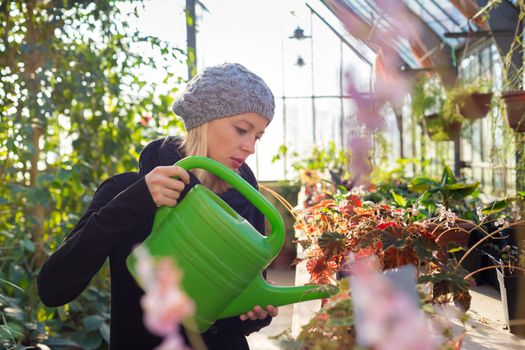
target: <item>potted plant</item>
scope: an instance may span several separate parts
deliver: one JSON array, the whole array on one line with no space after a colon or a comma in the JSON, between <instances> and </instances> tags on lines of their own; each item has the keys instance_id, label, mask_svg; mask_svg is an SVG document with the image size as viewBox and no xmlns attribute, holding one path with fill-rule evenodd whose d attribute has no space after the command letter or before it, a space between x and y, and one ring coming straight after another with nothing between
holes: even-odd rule
<instances>
[{"instance_id":1,"label":"potted plant","mask_svg":"<svg viewBox=\"0 0 525 350\"><path fill-rule=\"evenodd\" d=\"M425 75L420 75L416 79L412 89L412 101L411 105L413 115L417 123L419 123L428 136L434 141L446 141L453 140L459 136L461 129L461 123L463 118L451 113L445 114L443 108L446 102L443 98L444 92L438 79L434 77L429 77Z\"/></svg>"},{"instance_id":2,"label":"potted plant","mask_svg":"<svg viewBox=\"0 0 525 350\"><path fill-rule=\"evenodd\" d=\"M493 94L490 91L490 83L484 80L480 80L464 84L458 84L447 92L447 96L443 106L443 113L447 115L454 115L456 119L464 118L470 120L480 119L485 117L490 107Z\"/></svg>"},{"instance_id":3,"label":"potted plant","mask_svg":"<svg viewBox=\"0 0 525 350\"><path fill-rule=\"evenodd\" d=\"M525 132L525 94L523 82L523 77L524 69L523 60L525 49L523 39L523 28L521 26L516 28L512 41L504 46L499 45L500 56L502 57L502 70L503 76L501 100L505 108L505 113L509 127L518 132ZM523 18L525 7L522 2L518 2L517 6L519 13L516 19ZM498 45L501 42L496 39Z\"/></svg>"},{"instance_id":4,"label":"potted plant","mask_svg":"<svg viewBox=\"0 0 525 350\"><path fill-rule=\"evenodd\" d=\"M442 141L451 141L459 137L460 133L461 133L462 123L461 119L455 119L455 116L448 118L446 114L442 113L433 113L435 114L426 115L424 119L424 123L426 132L430 139L437 142Z\"/></svg>"},{"instance_id":5,"label":"potted plant","mask_svg":"<svg viewBox=\"0 0 525 350\"><path fill-rule=\"evenodd\" d=\"M503 88L504 90L501 95L501 99L505 108L505 113L509 127L517 132L525 132L525 92L520 87L521 85L520 80L514 77L524 74L522 69L516 70L514 69L512 73L507 72L506 76L503 83L504 87Z\"/></svg>"},{"instance_id":6,"label":"potted plant","mask_svg":"<svg viewBox=\"0 0 525 350\"><path fill-rule=\"evenodd\" d=\"M505 105L506 113L507 120L509 127L518 132L525 132L525 91L519 90L512 91L503 92L501 97Z\"/></svg>"},{"instance_id":7,"label":"potted plant","mask_svg":"<svg viewBox=\"0 0 525 350\"><path fill-rule=\"evenodd\" d=\"M449 166L445 166L439 181L426 176L418 176L412 179L408 189L420 193L419 202L426 210L428 218L435 218L429 227L430 232L435 236L440 246L446 251L452 242L456 246L468 247L470 233L476 228L476 224L479 220L475 212L466 201L468 197L475 195L479 186L479 182L470 183L457 180ZM443 221L447 218L447 215L454 215L459 218L449 225L442 225Z\"/></svg>"}]
</instances>

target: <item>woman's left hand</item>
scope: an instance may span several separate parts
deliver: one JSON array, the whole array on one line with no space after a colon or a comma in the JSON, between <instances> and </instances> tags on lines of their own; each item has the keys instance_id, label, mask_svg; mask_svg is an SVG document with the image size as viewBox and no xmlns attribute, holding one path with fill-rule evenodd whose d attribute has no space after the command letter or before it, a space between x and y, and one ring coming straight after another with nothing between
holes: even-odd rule
<instances>
[{"instance_id":1,"label":"woman's left hand","mask_svg":"<svg viewBox=\"0 0 525 350\"><path fill-rule=\"evenodd\" d=\"M258 320L265 319L268 315L272 317L274 317L278 315L278 308L271 305L266 306L266 310L263 309L258 305L253 308L253 310L241 315L239 317L241 321L244 321L248 319L253 320Z\"/></svg>"}]
</instances>

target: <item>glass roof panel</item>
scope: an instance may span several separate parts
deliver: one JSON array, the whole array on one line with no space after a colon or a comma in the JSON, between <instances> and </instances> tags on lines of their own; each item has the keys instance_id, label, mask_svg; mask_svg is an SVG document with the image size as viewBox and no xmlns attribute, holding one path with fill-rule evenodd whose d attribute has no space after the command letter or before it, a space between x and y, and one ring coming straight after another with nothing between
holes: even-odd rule
<instances>
[{"instance_id":1,"label":"glass roof panel","mask_svg":"<svg viewBox=\"0 0 525 350\"><path fill-rule=\"evenodd\" d=\"M381 30L390 25L390 20L388 15L378 11L374 0L343 0L342 2L367 22L371 26L375 26L377 30ZM413 55L409 43L405 40L397 40L396 46L401 57L410 67L419 67L419 64Z\"/></svg>"},{"instance_id":2,"label":"glass roof panel","mask_svg":"<svg viewBox=\"0 0 525 350\"><path fill-rule=\"evenodd\" d=\"M463 44L465 40L464 38L446 38L443 33L450 32L459 32L464 31L469 27L468 19L448 0L404 0L408 7L417 15L440 37L442 41L453 47ZM470 23L470 29L475 30L479 29L472 23Z\"/></svg>"},{"instance_id":3,"label":"glass roof panel","mask_svg":"<svg viewBox=\"0 0 525 350\"><path fill-rule=\"evenodd\" d=\"M463 15L450 0L403 0L407 7L425 23L431 31L439 37L441 41L454 48L464 44L466 39L461 37L447 38L444 34L448 32L463 32L469 29L474 31L478 30L477 26L473 23L468 21L468 18ZM379 30L389 26L391 20L387 13L380 12L375 0L334 0L344 6L359 16L371 26ZM406 42L399 41L397 45L399 53L404 60L413 67L418 67L417 59L413 55L410 45ZM389 1L401 1L399 0L386 0Z\"/></svg>"},{"instance_id":4,"label":"glass roof panel","mask_svg":"<svg viewBox=\"0 0 525 350\"><path fill-rule=\"evenodd\" d=\"M374 5L371 1L363 0L344 0L343 2L362 18L369 24L378 26L378 28L384 28L387 23L383 20L381 15Z\"/></svg>"}]
</instances>

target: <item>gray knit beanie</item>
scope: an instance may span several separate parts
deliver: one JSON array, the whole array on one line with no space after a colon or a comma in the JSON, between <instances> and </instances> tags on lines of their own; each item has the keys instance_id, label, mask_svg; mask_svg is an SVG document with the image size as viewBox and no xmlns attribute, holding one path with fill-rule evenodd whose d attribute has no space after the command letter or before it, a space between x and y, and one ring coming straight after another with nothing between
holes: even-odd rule
<instances>
[{"instance_id":1,"label":"gray knit beanie","mask_svg":"<svg viewBox=\"0 0 525 350\"><path fill-rule=\"evenodd\" d=\"M190 130L212 120L244 113L253 112L265 117L270 122L273 118L275 106L274 97L270 89L262 79L238 63L225 63L206 68L189 82L182 94L176 98L172 109L183 120L186 130Z\"/></svg>"}]
</instances>

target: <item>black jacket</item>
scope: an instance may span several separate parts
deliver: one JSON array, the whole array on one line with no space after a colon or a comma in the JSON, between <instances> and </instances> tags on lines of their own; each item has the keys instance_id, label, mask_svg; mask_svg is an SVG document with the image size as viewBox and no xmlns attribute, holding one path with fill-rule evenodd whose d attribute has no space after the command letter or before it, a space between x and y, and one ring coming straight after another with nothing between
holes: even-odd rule
<instances>
[{"instance_id":1,"label":"black jacket","mask_svg":"<svg viewBox=\"0 0 525 350\"><path fill-rule=\"evenodd\" d=\"M139 301L143 293L126 268L125 261L134 246L143 241L150 233L156 208L143 177L157 165L171 165L182 158L179 139L169 137L154 141L147 145L141 154L139 162L139 171L119 174L103 182L97 190L86 212L62 244L48 259L43 266L38 277L38 290L43 303L48 306L56 307L72 301L86 288L92 278L100 269L109 256L110 261L111 281L111 324L110 347L114 350L126 349L149 350L160 344L161 339L148 332L143 325L143 316ZM271 317L257 321L240 321L238 316L218 321L202 336L209 349L249 349L245 336L266 326L271 322ZM264 216L235 189L230 189L219 196L248 221L260 232L264 234ZM245 163L240 169L241 176L257 189L257 182L250 168ZM190 184L185 187L180 200L199 181L190 173Z\"/></svg>"}]
</instances>

